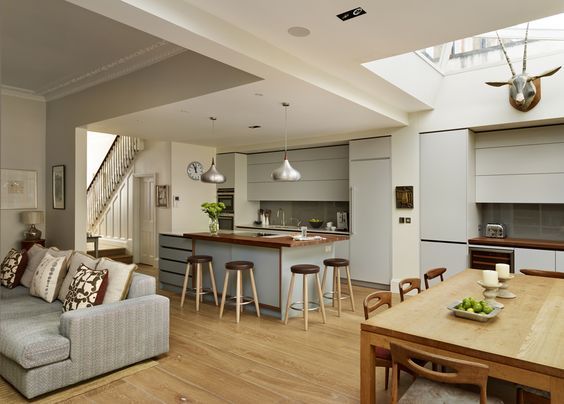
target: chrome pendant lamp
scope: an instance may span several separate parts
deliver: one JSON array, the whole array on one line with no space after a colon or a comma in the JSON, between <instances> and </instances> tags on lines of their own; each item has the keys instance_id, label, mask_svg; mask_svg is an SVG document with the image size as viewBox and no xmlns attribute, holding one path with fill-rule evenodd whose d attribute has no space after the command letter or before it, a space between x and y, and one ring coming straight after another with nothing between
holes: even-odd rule
<instances>
[{"instance_id":1,"label":"chrome pendant lamp","mask_svg":"<svg viewBox=\"0 0 564 404\"><path fill-rule=\"evenodd\" d=\"M225 182L226 180L225 176L218 171L215 165L214 157L212 159L211 168L210 166L209 170L202 174L200 178L201 182L207 183L211 183L220 184ZM212 124L212 134L213 136L215 120L216 122L217 118L215 117L210 117Z\"/></svg>"},{"instance_id":2,"label":"chrome pendant lamp","mask_svg":"<svg viewBox=\"0 0 564 404\"><path fill-rule=\"evenodd\" d=\"M287 182L298 181L302 178L300 172L293 168L290 164L287 157L287 111L290 104L286 102L282 103L282 104L285 109L285 126L284 133L285 137L284 156L284 160L281 166L274 170L271 174L272 179L275 181L282 181Z\"/></svg>"}]
</instances>

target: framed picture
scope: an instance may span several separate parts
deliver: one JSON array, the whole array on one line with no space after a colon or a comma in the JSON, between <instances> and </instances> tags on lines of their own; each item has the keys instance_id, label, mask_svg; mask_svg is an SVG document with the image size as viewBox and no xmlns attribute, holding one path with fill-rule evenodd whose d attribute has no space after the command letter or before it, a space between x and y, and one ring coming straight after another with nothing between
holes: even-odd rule
<instances>
[{"instance_id":1,"label":"framed picture","mask_svg":"<svg viewBox=\"0 0 564 404\"><path fill-rule=\"evenodd\" d=\"M169 206L169 186L167 185L157 185L156 188L156 206L159 207L164 207L168 208Z\"/></svg>"},{"instance_id":2,"label":"framed picture","mask_svg":"<svg viewBox=\"0 0 564 404\"><path fill-rule=\"evenodd\" d=\"M396 186L396 208L406 208L411 209L414 207L413 202L413 186Z\"/></svg>"},{"instance_id":3,"label":"framed picture","mask_svg":"<svg viewBox=\"0 0 564 404\"><path fill-rule=\"evenodd\" d=\"M0 172L0 209L37 209L37 172L29 170L1 169Z\"/></svg>"},{"instance_id":4,"label":"framed picture","mask_svg":"<svg viewBox=\"0 0 564 404\"><path fill-rule=\"evenodd\" d=\"M53 209L65 209L65 165L57 165L52 167L52 185L53 205Z\"/></svg>"}]
</instances>

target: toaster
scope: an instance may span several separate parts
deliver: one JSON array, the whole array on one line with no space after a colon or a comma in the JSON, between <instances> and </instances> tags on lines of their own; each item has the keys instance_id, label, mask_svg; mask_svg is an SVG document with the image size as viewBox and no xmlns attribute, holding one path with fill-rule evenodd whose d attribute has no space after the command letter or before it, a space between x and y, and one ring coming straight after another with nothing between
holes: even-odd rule
<instances>
[{"instance_id":1,"label":"toaster","mask_svg":"<svg viewBox=\"0 0 564 404\"><path fill-rule=\"evenodd\" d=\"M506 229L505 225L496 223L489 223L487 224L486 225L486 237L493 238L504 238L507 236Z\"/></svg>"}]
</instances>

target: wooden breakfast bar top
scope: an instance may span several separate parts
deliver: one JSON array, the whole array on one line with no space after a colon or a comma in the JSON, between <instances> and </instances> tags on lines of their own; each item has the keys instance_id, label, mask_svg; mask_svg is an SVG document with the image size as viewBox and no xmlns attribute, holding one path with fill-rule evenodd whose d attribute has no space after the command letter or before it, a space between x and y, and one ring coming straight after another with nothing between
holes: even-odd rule
<instances>
[{"instance_id":1,"label":"wooden breakfast bar top","mask_svg":"<svg viewBox=\"0 0 564 404\"><path fill-rule=\"evenodd\" d=\"M214 242L234 244L269 248L296 247L302 247L327 244L339 241L349 240L349 236L343 235L324 234L320 238L302 241L294 240L291 235L285 234L279 234L268 236L258 236L256 232L220 231L219 234L214 236L204 232L198 233L184 233L182 237L190 238L193 240L201 240Z\"/></svg>"}]
</instances>

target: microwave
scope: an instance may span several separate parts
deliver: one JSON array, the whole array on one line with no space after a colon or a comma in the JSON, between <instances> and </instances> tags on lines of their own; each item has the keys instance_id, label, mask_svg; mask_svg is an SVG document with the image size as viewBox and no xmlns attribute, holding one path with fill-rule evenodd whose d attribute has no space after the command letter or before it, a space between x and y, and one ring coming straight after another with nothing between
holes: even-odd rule
<instances>
[{"instance_id":1,"label":"microwave","mask_svg":"<svg viewBox=\"0 0 564 404\"><path fill-rule=\"evenodd\" d=\"M225 204L225 208L222 213L234 213L234 188L218 188L217 193L217 203L221 202Z\"/></svg>"},{"instance_id":2,"label":"microwave","mask_svg":"<svg viewBox=\"0 0 564 404\"><path fill-rule=\"evenodd\" d=\"M219 221L219 229L222 230L234 230L234 215L232 214L225 214L223 213L219 215L218 223Z\"/></svg>"}]
</instances>

